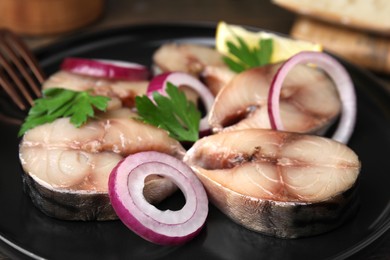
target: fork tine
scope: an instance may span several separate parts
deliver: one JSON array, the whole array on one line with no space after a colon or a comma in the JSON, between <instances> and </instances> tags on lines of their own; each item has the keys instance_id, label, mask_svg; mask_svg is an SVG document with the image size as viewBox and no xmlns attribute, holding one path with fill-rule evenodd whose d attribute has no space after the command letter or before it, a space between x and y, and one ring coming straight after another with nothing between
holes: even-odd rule
<instances>
[{"instance_id":1,"label":"fork tine","mask_svg":"<svg viewBox=\"0 0 390 260\"><path fill-rule=\"evenodd\" d=\"M0 70L0 85L11 98L14 102L21 110L25 110L34 104L34 97L40 97L41 93L39 85L43 83L45 79L45 76L38 63L25 44L20 38L11 31L7 29L0 29ZM14 88L15 84L19 92ZM23 80L19 77L22 76Z\"/></svg>"},{"instance_id":2,"label":"fork tine","mask_svg":"<svg viewBox=\"0 0 390 260\"><path fill-rule=\"evenodd\" d=\"M0 114L0 121L16 125L21 125L23 121L24 120L21 120L17 118L10 117L1 113Z\"/></svg>"},{"instance_id":3,"label":"fork tine","mask_svg":"<svg viewBox=\"0 0 390 260\"><path fill-rule=\"evenodd\" d=\"M0 64L12 80L17 86L27 100L32 107L33 103L33 99L30 94L24 86L22 82L18 76L14 71L11 64L7 61L6 57L0 52ZM7 88L11 89L6 92L12 97L17 97L18 100L22 101L17 93L11 86L11 84L7 79L4 74L1 74L2 81L2 85L7 86L6 88ZM11 96L9 91L13 91ZM18 104L19 108L21 108L19 102Z\"/></svg>"},{"instance_id":4,"label":"fork tine","mask_svg":"<svg viewBox=\"0 0 390 260\"><path fill-rule=\"evenodd\" d=\"M33 57L29 52L27 48L21 40L9 30L3 30L2 38L4 42L3 47L6 51L10 60L14 63L25 79L33 91L36 96L40 96L40 91L38 86L27 70L26 66L23 65L19 59L17 54L24 60L40 83L42 83L44 79L43 71L40 71L39 67Z\"/></svg>"},{"instance_id":5,"label":"fork tine","mask_svg":"<svg viewBox=\"0 0 390 260\"><path fill-rule=\"evenodd\" d=\"M13 101L21 110L25 110L26 108L24 101L23 101L15 90L15 89L11 87L12 85L7 79L4 74L0 71L0 86L2 86L6 93L10 96Z\"/></svg>"},{"instance_id":6,"label":"fork tine","mask_svg":"<svg viewBox=\"0 0 390 260\"><path fill-rule=\"evenodd\" d=\"M40 84L44 82L46 77L38 64L37 60L35 58L31 53L28 48L22 40L11 31L7 30L7 35L11 41L12 42L17 44L13 46L18 52L26 63L30 66L29 67ZM36 94L39 96L41 93L38 87L36 89Z\"/></svg>"}]
</instances>

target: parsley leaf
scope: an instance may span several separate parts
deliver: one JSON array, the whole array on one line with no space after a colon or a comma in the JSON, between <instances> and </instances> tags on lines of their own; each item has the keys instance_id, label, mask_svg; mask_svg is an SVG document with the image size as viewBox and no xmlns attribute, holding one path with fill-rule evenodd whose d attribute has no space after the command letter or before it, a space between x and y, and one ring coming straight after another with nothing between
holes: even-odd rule
<instances>
[{"instance_id":1,"label":"parsley leaf","mask_svg":"<svg viewBox=\"0 0 390 260\"><path fill-rule=\"evenodd\" d=\"M273 41L271 38L267 39L260 39L257 47L251 49L241 37L236 36L238 44L236 46L233 42L229 41L226 42L229 52L233 56L232 58L227 56L223 57L224 62L228 65L230 69L238 73L253 67L262 66L270 63L271 58L273 50Z\"/></svg>"},{"instance_id":2,"label":"parsley leaf","mask_svg":"<svg viewBox=\"0 0 390 260\"><path fill-rule=\"evenodd\" d=\"M34 106L30 109L26 118L19 131L18 136L22 136L26 131L42 124L53 122L55 119L63 117L70 117L70 121L75 127L79 127L86 122L89 117L94 117L94 108L104 112L110 98L103 96L92 96L89 92L85 91L80 92L61 88L51 88L43 91L43 97L34 101Z\"/></svg>"},{"instance_id":3,"label":"parsley leaf","mask_svg":"<svg viewBox=\"0 0 390 260\"><path fill-rule=\"evenodd\" d=\"M157 92L153 92L154 103L150 98L145 95L136 97L136 107L141 120L147 123L166 130L168 131L169 135L179 141L196 141L199 137L199 125L201 114L193 102L188 101L184 93L177 88L176 86L169 82L168 81L166 92L168 96L164 96Z\"/></svg>"}]
</instances>

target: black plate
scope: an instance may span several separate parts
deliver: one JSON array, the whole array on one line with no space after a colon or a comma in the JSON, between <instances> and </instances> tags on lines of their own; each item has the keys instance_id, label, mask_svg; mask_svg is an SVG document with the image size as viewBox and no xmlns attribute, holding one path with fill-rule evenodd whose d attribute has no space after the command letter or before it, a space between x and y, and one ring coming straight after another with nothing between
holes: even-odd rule
<instances>
[{"instance_id":1,"label":"black plate","mask_svg":"<svg viewBox=\"0 0 390 260\"><path fill-rule=\"evenodd\" d=\"M66 222L47 217L33 206L30 200L22 190L18 152L17 126L0 122L2 140L0 148L1 171L0 176L0 240L4 242L0 247L15 257L27 256L54 259L187 259L297 259L344 258L352 255L361 250L374 241L390 227L390 188L389 190L390 177L388 164L390 151L389 97L372 76L344 62L356 85L358 97L358 116L356 129L349 144L356 152L362 161L361 182L359 189L361 204L358 214L350 221L336 230L314 237L291 240L286 240L265 236L248 230L232 222L211 205L206 226L198 237L186 245L177 247L168 247L158 246L145 241L134 234L119 221L103 222ZM38 59L48 75L58 70L61 60L68 56L77 56L89 58L106 58L133 61L150 65L152 53L162 44L169 41L198 43L212 45L215 27L204 25L148 25L134 27L122 28L71 38L37 52Z\"/></svg>"}]
</instances>

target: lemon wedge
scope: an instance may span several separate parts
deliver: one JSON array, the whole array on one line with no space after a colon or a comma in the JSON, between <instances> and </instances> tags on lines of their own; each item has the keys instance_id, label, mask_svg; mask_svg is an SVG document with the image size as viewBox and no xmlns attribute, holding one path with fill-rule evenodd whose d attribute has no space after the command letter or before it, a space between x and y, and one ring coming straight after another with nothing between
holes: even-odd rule
<instances>
[{"instance_id":1,"label":"lemon wedge","mask_svg":"<svg viewBox=\"0 0 390 260\"><path fill-rule=\"evenodd\" d=\"M230 41L235 44L237 44L237 37L242 38L247 44L250 48L259 47L259 40L264 39L273 38L273 52L271 58L271 63L276 63L285 60L298 53L302 51L322 51L322 46L319 44L308 42L309 41L296 40L284 37L271 33L262 31L256 32L250 31L246 29L241 26L228 24L222 21L218 23L216 33L216 42L215 42L217 51L226 56L236 61L236 58L232 55L229 52L226 42Z\"/></svg>"}]
</instances>

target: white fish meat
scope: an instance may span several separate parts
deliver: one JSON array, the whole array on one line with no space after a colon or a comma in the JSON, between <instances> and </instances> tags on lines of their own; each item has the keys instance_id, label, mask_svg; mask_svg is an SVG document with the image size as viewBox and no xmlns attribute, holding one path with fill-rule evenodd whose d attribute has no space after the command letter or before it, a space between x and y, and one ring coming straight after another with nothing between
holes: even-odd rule
<instances>
[{"instance_id":1,"label":"white fish meat","mask_svg":"<svg viewBox=\"0 0 390 260\"><path fill-rule=\"evenodd\" d=\"M135 119L122 117L131 114L121 111L116 114L110 111L109 117L91 121L79 128L75 128L67 118L58 119L53 122L38 126L26 132L20 144L20 160L25 173L23 177L28 192L37 206L48 215L63 219L84 220L103 220L117 218L110 204L108 196L108 178L111 171L125 156L142 151L152 150L166 153L181 159L185 151L179 142L169 137L166 131L143 123ZM154 190L159 196L152 194L150 200L155 202L160 195L160 201L178 188L160 178L156 178L162 184L160 190ZM150 184L156 186L156 179ZM149 194L144 194L146 198Z\"/></svg>"},{"instance_id":2,"label":"white fish meat","mask_svg":"<svg viewBox=\"0 0 390 260\"><path fill-rule=\"evenodd\" d=\"M288 75L283 84L280 97L280 108L282 121L286 131L306 133L320 133L324 132L340 113L341 105L337 91L334 86L332 81L328 78L326 74L314 68L302 65L298 65ZM247 70L237 75L220 91L210 112L209 122L214 132L227 131L252 128L270 128L270 122L267 109L269 88L273 78L281 64L273 64Z\"/></svg>"},{"instance_id":3,"label":"white fish meat","mask_svg":"<svg viewBox=\"0 0 390 260\"><path fill-rule=\"evenodd\" d=\"M94 95L100 95L107 96L111 98L108 109L110 110L122 107L127 107L131 108L135 106L135 96L146 94L147 87L149 83L148 81L135 81L115 80L111 80L103 78L81 75L61 70L53 74L46 80L42 86L42 89L55 88L62 88L77 91L84 91L91 90Z\"/></svg>"},{"instance_id":4,"label":"white fish meat","mask_svg":"<svg viewBox=\"0 0 390 260\"><path fill-rule=\"evenodd\" d=\"M184 160L196 173L206 188L210 199L219 209L236 222L252 230L279 237L290 238L313 235L328 231L340 225L356 211L356 185L360 170L360 163L356 154L345 145L329 139L321 137L262 129L248 129L225 132L202 138L186 153Z\"/></svg>"},{"instance_id":5,"label":"white fish meat","mask_svg":"<svg viewBox=\"0 0 390 260\"><path fill-rule=\"evenodd\" d=\"M154 67L155 66L159 73L163 72L167 72L176 71L185 72L193 75L197 77L203 72L205 66L209 65L216 66L225 66L225 65L222 59L222 55L212 48L206 46L193 44L185 44L169 43L163 45L157 49L153 56Z\"/></svg>"}]
</instances>

